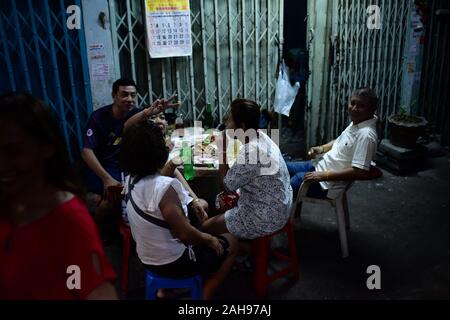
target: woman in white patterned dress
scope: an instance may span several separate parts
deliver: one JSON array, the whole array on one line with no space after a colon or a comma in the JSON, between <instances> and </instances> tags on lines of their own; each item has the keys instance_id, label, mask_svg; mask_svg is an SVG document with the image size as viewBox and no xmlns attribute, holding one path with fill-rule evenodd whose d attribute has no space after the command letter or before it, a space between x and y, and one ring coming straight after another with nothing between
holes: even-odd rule
<instances>
[{"instance_id":1,"label":"woman in white patterned dress","mask_svg":"<svg viewBox=\"0 0 450 320\"><path fill-rule=\"evenodd\" d=\"M237 99L230 104L230 111L222 139L218 139L220 165L219 170L225 191L230 192L238 192L240 196L237 206L220 215L212 217L203 223L204 230L212 234L231 233L240 239L252 239L267 235L279 230L285 225L289 217L292 200L292 190L288 170L278 147L265 133L258 129L260 109L256 102L246 99ZM241 149L233 166L229 168L225 160L226 140L225 135L239 139L244 145Z\"/></svg>"}]
</instances>

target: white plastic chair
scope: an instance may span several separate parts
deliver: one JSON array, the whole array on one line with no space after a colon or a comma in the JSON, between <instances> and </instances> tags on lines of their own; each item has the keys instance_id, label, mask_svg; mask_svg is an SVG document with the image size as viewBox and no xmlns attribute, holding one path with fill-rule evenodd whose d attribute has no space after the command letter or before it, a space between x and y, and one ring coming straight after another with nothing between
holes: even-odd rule
<instances>
[{"instance_id":1,"label":"white plastic chair","mask_svg":"<svg viewBox=\"0 0 450 320\"><path fill-rule=\"evenodd\" d=\"M350 223L348 205L346 193L353 184L354 181L349 181L346 186L339 189L333 189L328 192L328 195L333 197L323 199L306 196L310 185L309 183L302 183L295 200L292 211L294 217L299 217L301 214L301 208L303 202L319 204L325 203L330 205L335 208L337 220L340 241L341 245L342 257L345 258L349 256L347 237L347 230L350 229ZM366 178L360 180L370 180L378 178L382 176L382 172L372 163L369 173Z\"/></svg>"},{"instance_id":2,"label":"white plastic chair","mask_svg":"<svg viewBox=\"0 0 450 320\"><path fill-rule=\"evenodd\" d=\"M349 212L346 192L349 190L353 183L353 181L348 183L346 187L338 190L334 189L333 192L334 196L332 199L328 198L316 198L307 196L308 188L309 190L310 183L303 182L297 194L293 209L294 217L300 217L301 213L302 205L303 202L310 203L321 204L325 203L330 205L335 208L337 220L340 241L341 245L342 257L345 258L349 256L348 244L347 239L347 234L346 230L350 228Z\"/></svg>"}]
</instances>

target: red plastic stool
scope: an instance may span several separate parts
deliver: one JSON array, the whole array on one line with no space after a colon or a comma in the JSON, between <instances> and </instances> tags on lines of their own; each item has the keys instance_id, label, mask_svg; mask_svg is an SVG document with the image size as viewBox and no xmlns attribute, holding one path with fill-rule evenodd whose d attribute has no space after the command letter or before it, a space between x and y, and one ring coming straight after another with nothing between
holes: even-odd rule
<instances>
[{"instance_id":1,"label":"red plastic stool","mask_svg":"<svg viewBox=\"0 0 450 320\"><path fill-rule=\"evenodd\" d=\"M119 228L119 231L122 236L122 265L121 284L121 288L123 297L126 297L128 290L128 283L129 259L131 242L132 238L131 231L130 227L125 223L122 217L122 206L117 211L117 220ZM113 202L117 200L111 200L113 199L122 199L123 196L121 192L122 192L123 186L109 186L106 195L109 201ZM121 205L120 201L117 205ZM99 205L102 200L100 199Z\"/></svg>"},{"instance_id":2,"label":"red plastic stool","mask_svg":"<svg viewBox=\"0 0 450 320\"><path fill-rule=\"evenodd\" d=\"M122 264L121 285L122 293L123 297L126 297L128 290L128 276L129 264L129 260L131 241L131 231L130 227L125 224L121 218L119 221L119 231L122 236L123 240L122 245Z\"/></svg>"},{"instance_id":3,"label":"red plastic stool","mask_svg":"<svg viewBox=\"0 0 450 320\"><path fill-rule=\"evenodd\" d=\"M267 292L267 288L270 283L279 278L292 273L294 281L298 281L299 277L297 254L294 233L294 229L291 217L284 227L278 231L270 235L255 239L252 243L252 257L254 262L255 270L252 281L253 281L253 286L256 292L257 296L261 298L266 296ZM276 235L282 233L286 233L288 237L289 257L276 250L270 248L271 239ZM270 275L267 272L270 255L272 255L279 259L288 261L288 266Z\"/></svg>"}]
</instances>

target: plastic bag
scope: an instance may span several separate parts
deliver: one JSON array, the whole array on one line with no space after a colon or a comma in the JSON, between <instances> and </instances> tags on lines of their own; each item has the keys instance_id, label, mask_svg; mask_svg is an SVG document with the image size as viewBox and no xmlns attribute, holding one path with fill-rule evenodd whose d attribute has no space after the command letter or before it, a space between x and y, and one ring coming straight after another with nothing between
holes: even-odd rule
<instances>
[{"instance_id":1,"label":"plastic bag","mask_svg":"<svg viewBox=\"0 0 450 320\"><path fill-rule=\"evenodd\" d=\"M215 203L216 209L218 213L223 213L228 210L236 206L239 199L239 194L237 193L228 193L224 191L217 195Z\"/></svg>"},{"instance_id":2,"label":"plastic bag","mask_svg":"<svg viewBox=\"0 0 450 320\"><path fill-rule=\"evenodd\" d=\"M280 67L279 75L276 86L274 105L274 109L275 111L289 117L290 110L295 100L297 94L301 83L297 82L292 86L289 79L289 69L283 60Z\"/></svg>"}]
</instances>

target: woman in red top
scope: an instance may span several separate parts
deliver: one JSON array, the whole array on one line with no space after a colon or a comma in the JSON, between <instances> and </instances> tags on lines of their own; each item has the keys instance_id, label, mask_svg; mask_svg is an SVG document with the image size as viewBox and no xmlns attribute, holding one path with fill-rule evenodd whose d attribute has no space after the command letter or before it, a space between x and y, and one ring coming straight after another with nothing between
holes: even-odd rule
<instances>
[{"instance_id":1,"label":"woman in red top","mask_svg":"<svg viewBox=\"0 0 450 320\"><path fill-rule=\"evenodd\" d=\"M76 195L77 190L66 149L65 143L57 122L50 110L43 102L27 94L11 94L0 96L0 288L0 299L116 299L117 295L112 282L115 278L115 274L105 255L95 226L85 206Z\"/></svg>"}]
</instances>

